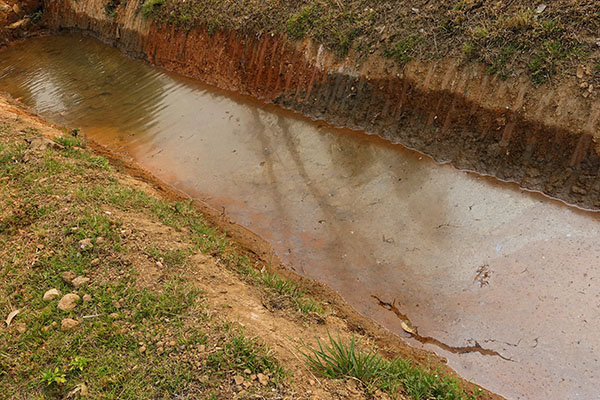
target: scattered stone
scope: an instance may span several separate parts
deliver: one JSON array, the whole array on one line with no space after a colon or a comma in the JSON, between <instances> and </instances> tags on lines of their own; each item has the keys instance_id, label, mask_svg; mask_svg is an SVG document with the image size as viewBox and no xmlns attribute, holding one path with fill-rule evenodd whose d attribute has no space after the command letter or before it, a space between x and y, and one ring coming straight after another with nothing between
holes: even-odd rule
<instances>
[{"instance_id":1,"label":"scattered stone","mask_svg":"<svg viewBox=\"0 0 600 400\"><path fill-rule=\"evenodd\" d=\"M82 250L93 248L93 244L90 238L86 238L79 241L79 245Z\"/></svg>"},{"instance_id":2,"label":"scattered stone","mask_svg":"<svg viewBox=\"0 0 600 400\"><path fill-rule=\"evenodd\" d=\"M244 373L248 375L250 375L252 373L250 369L249 370L248 368L244 370Z\"/></svg>"},{"instance_id":3,"label":"scattered stone","mask_svg":"<svg viewBox=\"0 0 600 400\"><path fill-rule=\"evenodd\" d=\"M64 279L62 280L69 284L72 284L73 279L75 279L77 275L72 271L66 271L61 274L61 278Z\"/></svg>"},{"instance_id":4,"label":"scattered stone","mask_svg":"<svg viewBox=\"0 0 600 400\"><path fill-rule=\"evenodd\" d=\"M89 396L89 391L87 385L84 383L82 383L77 386L80 390L80 395L81 397L85 397Z\"/></svg>"},{"instance_id":5,"label":"scattered stone","mask_svg":"<svg viewBox=\"0 0 600 400\"><path fill-rule=\"evenodd\" d=\"M98 258L96 258L91 261L91 265L94 266L98 265L100 263L100 259Z\"/></svg>"},{"instance_id":6,"label":"scattered stone","mask_svg":"<svg viewBox=\"0 0 600 400\"><path fill-rule=\"evenodd\" d=\"M85 294L83 297L83 301L85 302L89 302L92 301L92 296L89 294Z\"/></svg>"},{"instance_id":7,"label":"scattered stone","mask_svg":"<svg viewBox=\"0 0 600 400\"><path fill-rule=\"evenodd\" d=\"M268 376L264 374L260 373L258 373L257 376L259 383L264 386L268 384L269 380Z\"/></svg>"},{"instance_id":8,"label":"scattered stone","mask_svg":"<svg viewBox=\"0 0 600 400\"><path fill-rule=\"evenodd\" d=\"M60 296L60 291L54 288L52 289L47 290L43 296L43 300L46 301L50 301Z\"/></svg>"},{"instance_id":9,"label":"scattered stone","mask_svg":"<svg viewBox=\"0 0 600 400\"><path fill-rule=\"evenodd\" d=\"M80 298L77 294L73 293L69 293L62 297L58 304L58 308L61 310L66 311L71 310L75 308L77 303L80 299Z\"/></svg>"},{"instance_id":10,"label":"scattered stone","mask_svg":"<svg viewBox=\"0 0 600 400\"><path fill-rule=\"evenodd\" d=\"M577 78L579 79L583 79L584 75L584 67L583 65L579 65L577 68L576 73Z\"/></svg>"},{"instance_id":11,"label":"scattered stone","mask_svg":"<svg viewBox=\"0 0 600 400\"><path fill-rule=\"evenodd\" d=\"M156 263L157 267L162 268L163 268L163 266L162 262L158 261Z\"/></svg>"},{"instance_id":12,"label":"scattered stone","mask_svg":"<svg viewBox=\"0 0 600 400\"><path fill-rule=\"evenodd\" d=\"M536 9L536 13L539 14L543 13L546 9L548 7L544 4L540 4Z\"/></svg>"},{"instance_id":13,"label":"scattered stone","mask_svg":"<svg viewBox=\"0 0 600 400\"><path fill-rule=\"evenodd\" d=\"M83 276L79 276L74 279L73 279L71 283L75 288L79 288L84 285L89 283L91 279Z\"/></svg>"},{"instance_id":14,"label":"scattered stone","mask_svg":"<svg viewBox=\"0 0 600 400\"><path fill-rule=\"evenodd\" d=\"M316 382L312 379L309 379L309 384L312 386L314 386Z\"/></svg>"},{"instance_id":15,"label":"scattered stone","mask_svg":"<svg viewBox=\"0 0 600 400\"><path fill-rule=\"evenodd\" d=\"M147 349L145 345L141 345L143 346L140 346L139 351L140 353L144 353L146 350Z\"/></svg>"},{"instance_id":16,"label":"scattered stone","mask_svg":"<svg viewBox=\"0 0 600 400\"><path fill-rule=\"evenodd\" d=\"M114 300L113 299L112 304L116 309L120 309L121 308L121 304L118 302L120 301Z\"/></svg>"},{"instance_id":17,"label":"scattered stone","mask_svg":"<svg viewBox=\"0 0 600 400\"><path fill-rule=\"evenodd\" d=\"M573 185L571 189L573 193L579 194L581 195L585 195L587 194L587 190L584 190L586 189L579 187L581 186Z\"/></svg>"},{"instance_id":18,"label":"scattered stone","mask_svg":"<svg viewBox=\"0 0 600 400\"><path fill-rule=\"evenodd\" d=\"M168 342L168 346L172 347L176 345L176 341L172 340Z\"/></svg>"},{"instance_id":19,"label":"scattered stone","mask_svg":"<svg viewBox=\"0 0 600 400\"><path fill-rule=\"evenodd\" d=\"M110 317L114 319L118 319L120 317L119 314L120 313L114 312L108 315L110 316Z\"/></svg>"},{"instance_id":20,"label":"scattered stone","mask_svg":"<svg viewBox=\"0 0 600 400\"><path fill-rule=\"evenodd\" d=\"M30 139L25 139L29 144L29 148L33 150L45 150L48 148L60 149L64 147L63 146L47 138L43 137L37 137Z\"/></svg>"},{"instance_id":21,"label":"scattered stone","mask_svg":"<svg viewBox=\"0 0 600 400\"><path fill-rule=\"evenodd\" d=\"M241 376L237 375L233 377L234 381L236 385L242 385L244 382L244 378Z\"/></svg>"},{"instance_id":22,"label":"scattered stone","mask_svg":"<svg viewBox=\"0 0 600 400\"><path fill-rule=\"evenodd\" d=\"M66 318L61 321L61 331L66 331L71 329L79 325L80 324L78 321L71 318Z\"/></svg>"}]
</instances>

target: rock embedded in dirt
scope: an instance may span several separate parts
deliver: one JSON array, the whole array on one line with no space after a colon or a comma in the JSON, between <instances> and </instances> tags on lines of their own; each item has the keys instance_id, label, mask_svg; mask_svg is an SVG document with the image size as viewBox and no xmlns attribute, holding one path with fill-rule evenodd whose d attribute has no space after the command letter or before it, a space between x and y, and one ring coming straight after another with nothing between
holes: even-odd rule
<instances>
[{"instance_id":1,"label":"rock embedded in dirt","mask_svg":"<svg viewBox=\"0 0 600 400\"><path fill-rule=\"evenodd\" d=\"M89 249L93 248L93 244L90 238L86 238L79 241L79 247L83 250Z\"/></svg>"},{"instance_id":2,"label":"rock embedded in dirt","mask_svg":"<svg viewBox=\"0 0 600 400\"><path fill-rule=\"evenodd\" d=\"M66 318L61 321L61 331L66 331L71 329L79 325L80 324L78 321L71 318Z\"/></svg>"},{"instance_id":3,"label":"rock embedded in dirt","mask_svg":"<svg viewBox=\"0 0 600 400\"><path fill-rule=\"evenodd\" d=\"M86 284L87 284L90 282L90 278L88 278L83 276L79 276L74 279L73 279L71 283L75 288L79 288Z\"/></svg>"},{"instance_id":4,"label":"rock embedded in dirt","mask_svg":"<svg viewBox=\"0 0 600 400\"><path fill-rule=\"evenodd\" d=\"M61 277L66 283L71 284L73 280L74 279L75 279L77 275L72 271L66 271L61 274Z\"/></svg>"},{"instance_id":5,"label":"rock embedded in dirt","mask_svg":"<svg viewBox=\"0 0 600 400\"><path fill-rule=\"evenodd\" d=\"M25 139L29 144L29 148L33 150L44 150L48 148L60 149L65 148L57 143L45 137L36 137L32 139ZM14 23L17 24L23 20ZM10 29L15 29L14 27Z\"/></svg>"},{"instance_id":6,"label":"rock embedded in dirt","mask_svg":"<svg viewBox=\"0 0 600 400\"><path fill-rule=\"evenodd\" d=\"M50 301L60 296L60 291L54 288L52 289L50 289L44 293L43 298L44 301Z\"/></svg>"},{"instance_id":7,"label":"rock embedded in dirt","mask_svg":"<svg viewBox=\"0 0 600 400\"><path fill-rule=\"evenodd\" d=\"M244 378L241 376L237 375L233 378L236 385L242 385L244 382Z\"/></svg>"},{"instance_id":8,"label":"rock embedded in dirt","mask_svg":"<svg viewBox=\"0 0 600 400\"><path fill-rule=\"evenodd\" d=\"M259 383L264 386L268 384L269 380L268 376L264 374L260 373L258 373L257 376Z\"/></svg>"},{"instance_id":9,"label":"rock embedded in dirt","mask_svg":"<svg viewBox=\"0 0 600 400\"><path fill-rule=\"evenodd\" d=\"M69 293L62 297L58 304L58 308L61 310L66 311L74 309L76 307L77 303L80 299L80 298L77 294L73 293Z\"/></svg>"}]
</instances>

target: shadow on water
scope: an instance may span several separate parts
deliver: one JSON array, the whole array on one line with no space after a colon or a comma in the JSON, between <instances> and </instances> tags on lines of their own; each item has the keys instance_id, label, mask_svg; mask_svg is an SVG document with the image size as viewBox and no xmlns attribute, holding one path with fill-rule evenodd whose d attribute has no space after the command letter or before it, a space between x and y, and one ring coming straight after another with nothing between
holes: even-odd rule
<instances>
[{"instance_id":1,"label":"shadow on water","mask_svg":"<svg viewBox=\"0 0 600 400\"><path fill-rule=\"evenodd\" d=\"M431 349L448 358L450 364L459 374L507 397L532 399L597 398L600 364L600 318L598 314L600 246L596 245L600 232L597 218L511 186L433 163L427 158L374 137L320 123L150 67L88 37L65 36L32 39L0 52L0 87L56 123L80 128L94 140L130 156L161 179L227 213L233 221L245 225L269 241L281 259L302 274L330 285L360 312L371 317L416 346ZM406 321L414 325L407 332Z\"/></svg>"}]
</instances>

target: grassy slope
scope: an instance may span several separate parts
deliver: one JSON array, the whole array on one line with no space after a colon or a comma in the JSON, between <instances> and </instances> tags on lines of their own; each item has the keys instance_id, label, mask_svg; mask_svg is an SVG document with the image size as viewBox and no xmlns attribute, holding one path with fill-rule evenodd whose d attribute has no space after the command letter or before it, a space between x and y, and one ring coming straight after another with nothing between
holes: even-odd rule
<instances>
[{"instance_id":1,"label":"grassy slope","mask_svg":"<svg viewBox=\"0 0 600 400\"><path fill-rule=\"evenodd\" d=\"M259 338L249 337L239 324L229 322L190 278L189 273L203 266L193 261L200 257L213 259L239 276L244 285L255 285L266 297L280 304L291 319L300 318L307 331L315 333L311 315L327 313L319 301L312 298L296 283L269 272L255 270L240 249L207 223L194 207L187 203L165 201L137 187L134 181L85 148L85 142L68 133L56 142L44 141L26 117L9 117L0 115L0 313L4 319L12 310L21 310L8 327L3 322L0 328L0 392L8 398L62 398L88 392L90 398L119 399L161 398L239 398L302 398L294 381L294 369L282 364ZM385 398L386 394L404 394L416 399L468 399L457 381L405 360L386 361L376 355L377 364L364 370L365 354L357 347L348 347L345 360L336 355L340 366L333 373L308 360L306 364L327 378L356 377L365 395ZM58 299L43 301L42 296L50 288L89 297L69 312L57 308ZM77 288L62 277L65 271L90 278L89 282ZM69 330L61 331L61 321L67 318L77 320L79 325ZM307 347L303 351L326 361L327 350L314 353Z\"/></svg>"},{"instance_id":2,"label":"grassy slope","mask_svg":"<svg viewBox=\"0 0 600 400\"><path fill-rule=\"evenodd\" d=\"M209 32L218 29L236 29L256 33L270 33L286 34L293 39L311 37L342 56L353 51L359 59L375 52L394 59L401 65L414 58L431 59L450 56L483 62L488 68L489 73L504 78L525 73L537 84L545 83L561 72L575 74L576 66L583 62L595 75L592 82L600 83L600 27L600 2L593 0L556 0L549 2L543 11L537 9L539 3L526 0L503 1L455 0L444 2L421 0L307 0L299 1L277 0L146 0L141 11L148 17L152 17L163 23L173 23L185 28L197 25L206 25Z\"/></svg>"}]
</instances>

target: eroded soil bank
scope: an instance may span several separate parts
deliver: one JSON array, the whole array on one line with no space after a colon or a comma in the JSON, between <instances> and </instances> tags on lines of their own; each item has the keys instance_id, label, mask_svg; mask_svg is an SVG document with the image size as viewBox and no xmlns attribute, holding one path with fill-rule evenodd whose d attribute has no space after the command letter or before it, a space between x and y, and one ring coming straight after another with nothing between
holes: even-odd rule
<instances>
[{"instance_id":1,"label":"eroded soil bank","mask_svg":"<svg viewBox=\"0 0 600 400\"><path fill-rule=\"evenodd\" d=\"M594 214L575 211L538 195L520 192L512 185L498 183L433 163L424 157L374 137L308 121L296 115L225 93L124 57L118 51L84 36L36 38L6 52L1 65L3 86L22 101L58 123L80 127L95 140L131 157L167 182L194 197L202 199L224 215L265 237L290 268L303 275L327 283L363 314L371 316L418 347L421 343L447 358L462 375L511 398L595 398L598 341L592 333L600 329L595 306L599 293L593 282L600 278L592 266L597 258L597 219ZM407 335L397 314L412 322L419 334Z\"/></svg>"},{"instance_id":2,"label":"eroded soil bank","mask_svg":"<svg viewBox=\"0 0 600 400\"><path fill-rule=\"evenodd\" d=\"M599 132L600 108L595 97L583 98L580 94L576 76L563 86L535 87L527 80L512 78L505 81L488 75L482 67L450 59L413 63L400 70L385 60L374 56L357 66L351 58L340 60L313 42L294 43L276 35L252 35L194 27L182 29L169 25L158 25L142 16L140 1L130 1L117 7L114 14L108 15L101 0L61 0L45 2L45 22L53 29L75 29L91 33L155 64L216 86L250 95L334 124L364 130L428 154L440 162L452 162L455 166L515 182L527 189L536 190L586 208L600 208L600 187L597 176L600 165L595 139Z\"/></svg>"}]
</instances>

